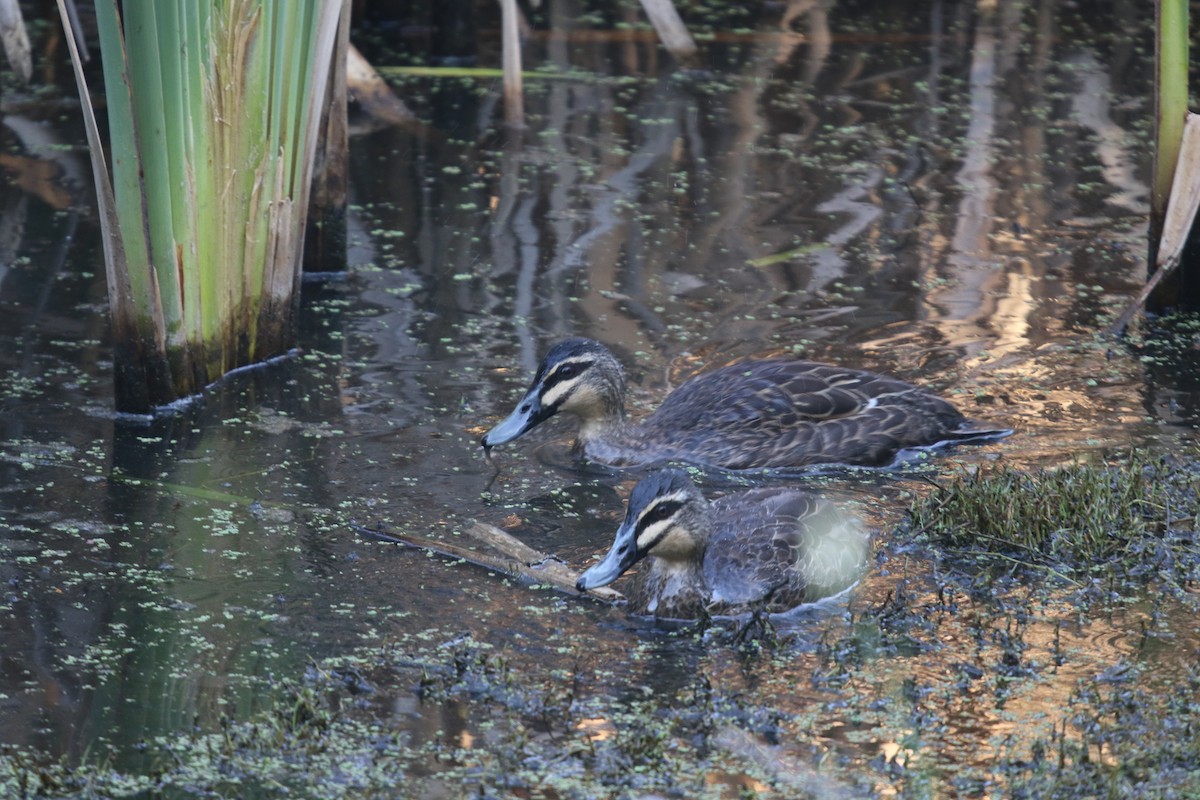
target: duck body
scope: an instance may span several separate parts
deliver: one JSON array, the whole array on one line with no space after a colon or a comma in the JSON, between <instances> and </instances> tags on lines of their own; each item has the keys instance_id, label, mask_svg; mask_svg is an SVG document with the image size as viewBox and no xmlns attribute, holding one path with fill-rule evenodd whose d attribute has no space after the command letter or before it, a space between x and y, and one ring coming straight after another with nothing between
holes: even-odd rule
<instances>
[{"instance_id":1,"label":"duck body","mask_svg":"<svg viewBox=\"0 0 1200 800\"><path fill-rule=\"evenodd\" d=\"M746 361L695 376L673 391L658 409L639 422L631 424L624 415L625 379L620 363L601 343L578 337L559 342L547 353L529 390L513 412L481 439L485 448L511 441L559 411L574 413L582 420L575 447L590 459L615 466L643 465L675 460L730 469L797 467L834 463L882 466L892 462L901 450L955 442L999 438L1012 431L977 428L950 403L909 383L867 371L802 360L779 358Z\"/></svg>"},{"instance_id":2,"label":"duck body","mask_svg":"<svg viewBox=\"0 0 1200 800\"><path fill-rule=\"evenodd\" d=\"M624 520L606 557L582 574L576 587L582 591L611 583L639 560L648 562L634 578L627 592L633 613L679 619L734 615L757 611L779 613L835 593L851 585L861 572L869 542L856 521L816 495L790 488L757 489L708 502L683 471L662 469L649 475L634 488Z\"/></svg>"}]
</instances>

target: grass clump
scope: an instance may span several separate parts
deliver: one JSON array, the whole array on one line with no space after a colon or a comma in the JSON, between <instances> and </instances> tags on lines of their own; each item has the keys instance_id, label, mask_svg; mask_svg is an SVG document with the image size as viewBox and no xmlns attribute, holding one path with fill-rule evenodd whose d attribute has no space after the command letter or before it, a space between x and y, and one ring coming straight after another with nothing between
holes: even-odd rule
<instances>
[{"instance_id":1,"label":"grass clump","mask_svg":"<svg viewBox=\"0 0 1200 800\"><path fill-rule=\"evenodd\" d=\"M1191 460L1179 462L1132 453L1119 464L1076 463L1057 468L1026 471L1003 465L987 466L959 477L913 504L908 527L938 544L983 556L994 556L1015 565L1051 565L1062 574L1119 568L1126 576L1162 579L1183 589L1196 579L1200 558L1195 522L1200 481L1200 465Z\"/></svg>"}]
</instances>

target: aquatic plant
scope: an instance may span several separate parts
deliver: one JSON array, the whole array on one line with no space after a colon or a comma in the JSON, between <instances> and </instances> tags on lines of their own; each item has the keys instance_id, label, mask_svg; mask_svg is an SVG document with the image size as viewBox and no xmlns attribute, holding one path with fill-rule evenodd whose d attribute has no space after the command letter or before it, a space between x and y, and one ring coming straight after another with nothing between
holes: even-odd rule
<instances>
[{"instance_id":1,"label":"aquatic plant","mask_svg":"<svg viewBox=\"0 0 1200 800\"><path fill-rule=\"evenodd\" d=\"M1188 112L1189 15L1187 0L1160 0L1156 5L1156 143L1151 198L1153 224L1151 230L1152 253L1156 247L1174 178L1176 162L1179 158L1185 120Z\"/></svg>"},{"instance_id":2,"label":"aquatic plant","mask_svg":"<svg viewBox=\"0 0 1200 800\"><path fill-rule=\"evenodd\" d=\"M225 717L218 731L184 730L145 742L146 770L119 769L104 753L87 754L82 767L15 747L0 748L0 795L16 797L417 797L454 789L454 796L567 798L662 795L704 798L755 797L856 797L872 795L873 780L905 788L905 796L977 793L986 784L996 796L1054 798L1109 796L1153 798L1191 797L1200 787L1197 741L1200 678L1193 667L1164 687L1129 686L1119 680L1077 687L1044 736L1021 729L998 743L998 756L985 768L943 773L934 767L875 760L867 768L835 756L813 765L794 744L797 730L808 730L807 714L793 715L760 707L701 672L672 693L635 692L623 699L579 693L579 675L566 670L539 677L514 670L484 643L468 639L431 651L397 643L311 665L302 681L282 683L261 711L242 718ZM904 745L912 751L935 747L936 736L924 729L938 722L927 701L932 688L905 679L894 710L914 731ZM877 716L884 699L849 686L831 697L843 718L849 709ZM397 725L392 703L397 699L425 724ZM420 706L408 705L415 692Z\"/></svg>"},{"instance_id":3,"label":"aquatic plant","mask_svg":"<svg viewBox=\"0 0 1200 800\"><path fill-rule=\"evenodd\" d=\"M1191 308L1197 306L1194 258L1189 256L1185 246L1198 240L1192 224L1200 211L1200 116L1188 111L1189 16L1187 0L1159 0L1156 4L1155 133L1153 179L1151 183L1148 252L1151 275L1136 297L1131 301L1108 328L1110 335L1123 335L1134 314L1153 296L1159 308L1180 305Z\"/></svg>"},{"instance_id":4,"label":"aquatic plant","mask_svg":"<svg viewBox=\"0 0 1200 800\"><path fill-rule=\"evenodd\" d=\"M1067 719L1048 737L1020 743L1020 749L1030 755L1005 757L998 766L1011 798L1070 797L1130 797L1147 798L1196 797L1200 790L1200 740L1193 734L1200 722L1200 704L1197 700L1200 678L1194 670L1185 679L1161 692L1119 683L1081 687L1070 696Z\"/></svg>"},{"instance_id":5,"label":"aquatic plant","mask_svg":"<svg viewBox=\"0 0 1200 800\"><path fill-rule=\"evenodd\" d=\"M1127 576L1157 576L1182 587L1195 579L1200 560L1194 522L1199 505L1200 469L1194 464L1132 452L1119 464L1072 463L1058 468L1026 471L1002 465L984 466L956 478L915 503L910 512L909 528L944 546L1000 558L1014 565L1050 565L1061 577L1071 572L1118 568Z\"/></svg>"},{"instance_id":6,"label":"aquatic plant","mask_svg":"<svg viewBox=\"0 0 1200 800\"><path fill-rule=\"evenodd\" d=\"M103 60L112 157L111 182L81 67L75 58L99 200L115 346L116 410L139 413L193 394L232 369L284 353L293 345L303 237L320 112L343 4L335 0L296 3L279 0L225 0L219 3L129 3L101 0L95 7Z\"/></svg>"}]
</instances>

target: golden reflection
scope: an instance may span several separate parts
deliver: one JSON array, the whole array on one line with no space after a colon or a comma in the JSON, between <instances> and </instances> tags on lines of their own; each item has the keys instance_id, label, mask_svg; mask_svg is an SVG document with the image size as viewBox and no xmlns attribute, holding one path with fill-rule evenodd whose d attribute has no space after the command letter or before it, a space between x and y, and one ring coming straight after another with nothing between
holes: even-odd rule
<instances>
[{"instance_id":1,"label":"golden reflection","mask_svg":"<svg viewBox=\"0 0 1200 800\"><path fill-rule=\"evenodd\" d=\"M935 663L922 659L887 659L870 665L858 678L879 688L878 707L886 710L857 728L833 720L822 729L819 720L811 729L860 748L865 760L872 738L885 759L910 766L923 747L944 755L953 750L956 758L985 768L1003 757L1028 757L1025 749L1037 739L1048 740L1055 728L1061 730L1078 687L1092 685L1104 692L1100 665L1134 666L1144 659L1170 671L1171 658L1149 650L1137 630L1153 630L1155 614L1163 614L1149 601L1097 622L1079 623L1077 609L1065 599L1046 605L1040 615L1015 628L1010 617L985 608L963 608L955 619L944 621L936 646L940 652ZM910 713L935 712L941 724L921 733L921 748L901 745L916 733L912 728L900 723ZM932 593L907 597L910 608L929 608L942 601ZM884 580L863 587L869 596L881 599L890 590ZM1185 670L1191 648L1183 647L1174 659L1176 672ZM1065 736L1079 742L1086 732L1067 722ZM1092 756L1108 762L1108 755L1100 751ZM911 686L924 691L914 699ZM1183 608L1166 614L1187 614Z\"/></svg>"},{"instance_id":2,"label":"golden reflection","mask_svg":"<svg viewBox=\"0 0 1200 800\"><path fill-rule=\"evenodd\" d=\"M590 741L596 742L605 741L615 737L616 729L612 722L606 718L587 718L579 721L575 728Z\"/></svg>"},{"instance_id":3,"label":"golden reflection","mask_svg":"<svg viewBox=\"0 0 1200 800\"><path fill-rule=\"evenodd\" d=\"M880 751L886 761L890 763L895 763L903 766L907 766L912 755L912 751L906 748L898 742L892 741L888 741L880 743ZM905 733L911 734L911 730Z\"/></svg>"},{"instance_id":4,"label":"golden reflection","mask_svg":"<svg viewBox=\"0 0 1200 800\"><path fill-rule=\"evenodd\" d=\"M745 796L748 792L756 796L761 795L769 795L773 793L772 786L747 775L709 772L704 779L705 785L709 787L731 787L740 790L740 796Z\"/></svg>"},{"instance_id":5,"label":"golden reflection","mask_svg":"<svg viewBox=\"0 0 1200 800\"><path fill-rule=\"evenodd\" d=\"M994 341L989 347L989 353L992 358L997 358L1026 348L1029 344L1028 335L1030 328L1029 317L1032 309L1036 308L1032 287L1035 280L1030 262L1026 259L1018 259L1006 274L1008 288L997 300L990 322L997 335Z\"/></svg>"}]
</instances>

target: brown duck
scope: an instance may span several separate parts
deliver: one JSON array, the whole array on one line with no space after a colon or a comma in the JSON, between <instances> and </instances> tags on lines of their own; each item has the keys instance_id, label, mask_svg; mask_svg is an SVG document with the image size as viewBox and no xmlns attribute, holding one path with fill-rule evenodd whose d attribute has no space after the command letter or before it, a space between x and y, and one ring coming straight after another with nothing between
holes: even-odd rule
<instances>
[{"instance_id":1,"label":"brown duck","mask_svg":"<svg viewBox=\"0 0 1200 800\"><path fill-rule=\"evenodd\" d=\"M905 382L863 370L787 358L769 358L738 363L695 376L674 390L657 410L638 422L627 421L625 410L626 382L621 364L604 345L586 338L570 338L556 343L543 359L529 389L509 416L481 437L485 449L512 441L558 412L574 413L581 421L575 447L590 459L615 466L642 465L674 460L733 469L797 467L831 463L882 466L893 462L900 450L998 438L1011 434L1011 430L977 428L946 400Z\"/></svg>"},{"instance_id":2,"label":"brown duck","mask_svg":"<svg viewBox=\"0 0 1200 800\"><path fill-rule=\"evenodd\" d=\"M861 574L869 543L857 521L815 495L791 488L757 489L708 502L684 472L671 469L653 472L634 487L624 519L606 556L580 576L576 587L581 591L608 585L644 557L648 562L626 592L633 613L680 619L754 612L781 612L838 592L850 586Z\"/></svg>"}]
</instances>

